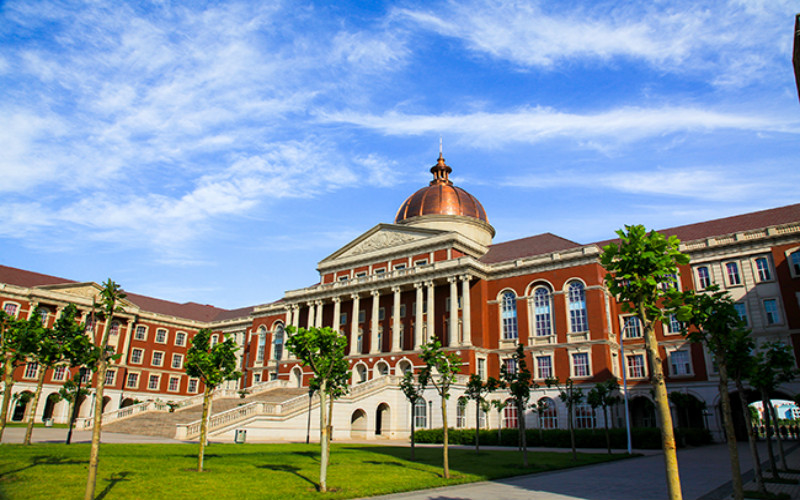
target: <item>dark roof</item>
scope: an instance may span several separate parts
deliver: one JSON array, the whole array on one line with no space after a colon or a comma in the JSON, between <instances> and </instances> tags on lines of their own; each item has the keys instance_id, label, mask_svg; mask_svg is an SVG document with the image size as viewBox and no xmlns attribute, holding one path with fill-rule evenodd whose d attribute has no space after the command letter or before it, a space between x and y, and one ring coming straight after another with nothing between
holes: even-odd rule
<instances>
[{"instance_id":1,"label":"dark roof","mask_svg":"<svg viewBox=\"0 0 800 500\"><path fill-rule=\"evenodd\" d=\"M657 231L667 236L676 236L682 241L689 241L753 230L771 226L781 225L800 221L800 204L796 204L770 209L703 222L663 229ZM615 238L595 243L600 247L619 240Z\"/></svg>"},{"instance_id":2,"label":"dark roof","mask_svg":"<svg viewBox=\"0 0 800 500\"><path fill-rule=\"evenodd\" d=\"M127 300L144 310L149 312L182 318L196 321L207 322L228 320L248 316L254 307L248 307L231 310L226 310L209 305L205 305L192 302L178 303L132 293L126 291ZM0 265L0 282L25 287L33 287L49 285L75 284L79 282Z\"/></svg>"},{"instance_id":3,"label":"dark roof","mask_svg":"<svg viewBox=\"0 0 800 500\"><path fill-rule=\"evenodd\" d=\"M575 242L555 235L551 233L545 233L538 235L529 237L496 244L490 246L489 251L479 260L488 264L507 261L564 250L571 248L582 246L581 244Z\"/></svg>"}]
</instances>

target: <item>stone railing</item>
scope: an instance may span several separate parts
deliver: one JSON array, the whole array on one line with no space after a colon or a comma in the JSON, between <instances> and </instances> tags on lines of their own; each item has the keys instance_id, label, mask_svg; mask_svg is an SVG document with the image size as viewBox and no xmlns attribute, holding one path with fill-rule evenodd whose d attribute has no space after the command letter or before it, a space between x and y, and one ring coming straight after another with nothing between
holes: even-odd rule
<instances>
[{"instance_id":1,"label":"stone railing","mask_svg":"<svg viewBox=\"0 0 800 500\"><path fill-rule=\"evenodd\" d=\"M149 411L169 411L169 405L164 402L151 400L115 410L111 410L104 413L102 419L103 423L107 423L118 420L131 417ZM77 419L75 425L76 429L84 430L93 428L94 417L85 417Z\"/></svg>"}]
</instances>

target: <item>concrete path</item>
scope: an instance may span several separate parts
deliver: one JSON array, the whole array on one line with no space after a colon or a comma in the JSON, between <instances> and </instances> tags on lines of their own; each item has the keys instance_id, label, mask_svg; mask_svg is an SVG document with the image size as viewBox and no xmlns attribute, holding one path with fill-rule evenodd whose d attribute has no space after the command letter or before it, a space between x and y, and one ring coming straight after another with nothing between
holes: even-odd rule
<instances>
[{"instance_id":1,"label":"concrete path","mask_svg":"<svg viewBox=\"0 0 800 500\"><path fill-rule=\"evenodd\" d=\"M101 443L180 443L183 441L161 437L136 435L107 432L103 431L101 435ZM32 442L49 443L64 443L68 432L66 428L55 428L37 427L33 429ZM24 441L25 431L25 427L7 427L4 432L3 443L15 443L20 444ZM92 431L73 431L72 443L86 443L91 442L92 436Z\"/></svg>"},{"instance_id":2,"label":"concrete path","mask_svg":"<svg viewBox=\"0 0 800 500\"><path fill-rule=\"evenodd\" d=\"M429 490L374 497L372 500L542 500L661 500L667 498L663 454L658 454L610 463L559 471ZM683 497L687 500L720 500L730 497L730 464L726 446L722 444L678 451ZM746 443L740 446L741 471L749 471L753 466ZM800 462L800 452L796 449L788 455L792 458L789 467L794 462ZM793 491L788 491L792 497L800 499L800 486Z\"/></svg>"}]
</instances>

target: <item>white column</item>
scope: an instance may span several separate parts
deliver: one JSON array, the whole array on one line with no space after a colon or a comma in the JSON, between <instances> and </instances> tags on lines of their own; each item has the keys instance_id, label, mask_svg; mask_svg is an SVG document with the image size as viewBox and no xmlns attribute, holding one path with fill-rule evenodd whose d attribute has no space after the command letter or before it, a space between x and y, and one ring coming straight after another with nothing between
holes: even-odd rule
<instances>
[{"instance_id":1,"label":"white column","mask_svg":"<svg viewBox=\"0 0 800 500\"><path fill-rule=\"evenodd\" d=\"M372 298L372 307L371 326L370 328L371 332L370 353L376 353L380 352L380 347L378 344L378 328L379 302L380 292L376 290L371 292Z\"/></svg>"},{"instance_id":2,"label":"white column","mask_svg":"<svg viewBox=\"0 0 800 500\"><path fill-rule=\"evenodd\" d=\"M307 303L308 309L307 326L310 330L311 327L315 326L315 303L312 301Z\"/></svg>"},{"instance_id":3,"label":"white column","mask_svg":"<svg viewBox=\"0 0 800 500\"><path fill-rule=\"evenodd\" d=\"M470 290L470 276L461 276L462 284L462 299L463 303L462 310L463 339L462 343L465 345L471 345L471 313Z\"/></svg>"},{"instance_id":4,"label":"white column","mask_svg":"<svg viewBox=\"0 0 800 500\"><path fill-rule=\"evenodd\" d=\"M427 338L423 340L425 344L435 337L434 322L434 293L435 289L433 281L428 281L430 282L426 282L427 290Z\"/></svg>"},{"instance_id":5,"label":"white column","mask_svg":"<svg viewBox=\"0 0 800 500\"><path fill-rule=\"evenodd\" d=\"M393 295L392 328L392 352L398 352L402 351L402 346L400 340L400 303L401 293L399 285L392 288Z\"/></svg>"},{"instance_id":6,"label":"white column","mask_svg":"<svg viewBox=\"0 0 800 500\"><path fill-rule=\"evenodd\" d=\"M413 348L417 349L422 345L423 315L423 283L415 283L414 285L416 292L415 315Z\"/></svg>"},{"instance_id":7,"label":"white column","mask_svg":"<svg viewBox=\"0 0 800 500\"><path fill-rule=\"evenodd\" d=\"M458 343L457 333L458 329L458 289L457 285L458 279L455 277L451 277L447 279L450 284L450 294L449 301L450 305L449 320L449 330L445 344L445 345L450 346L457 345Z\"/></svg>"},{"instance_id":8,"label":"white column","mask_svg":"<svg viewBox=\"0 0 800 500\"><path fill-rule=\"evenodd\" d=\"M292 314L294 306L287 306L285 321L287 327L293 324L292 321Z\"/></svg>"},{"instance_id":9,"label":"white column","mask_svg":"<svg viewBox=\"0 0 800 500\"><path fill-rule=\"evenodd\" d=\"M315 322L314 326L318 328L322 328L323 314L323 300L315 301L316 309Z\"/></svg>"},{"instance_id":10,"label":"white column","mask_svg":"<svg viewBox=\"0 0 800 500\"><path fill-rule=\"evenodd\" d=\"M299 325L300 311L300 306L296 304L292 306L292 316L291 325L296 327Z\"/></svg>"},{"instance_id":11,"label":"white column","mask_svg":"<svg viewBox=\"0 0 800 500\"><path fill-rule=\"evenodd\" d=\"M341 297L335 297L332 299L334 305L333 318L331 328L338 332L340 328L341 302Z\"/></svg>"},{"instance_id":12,"label":"white column","mask_svg":"<svg viewBox=\"0 0 800 500\"><path fill-rule=\"evenodd\" d=\"M358 294L352 294L351 297L353 301L353 308L351 316L351 322L350 355L360 354L357 350L357 342L359 323L359 311L360 299Z\"/></svg>"}]
</instances>

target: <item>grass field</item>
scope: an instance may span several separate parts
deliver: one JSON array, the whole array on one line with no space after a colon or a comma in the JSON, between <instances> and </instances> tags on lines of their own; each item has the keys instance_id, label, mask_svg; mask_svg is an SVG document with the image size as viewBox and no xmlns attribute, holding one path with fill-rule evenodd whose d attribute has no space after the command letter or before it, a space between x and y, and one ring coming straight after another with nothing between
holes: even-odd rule
<instances>
[{"instance_id":1,"label":"grass field","mask_svg":"<svg viewBox=\"0 0 800 500\"><path fill-rule=\"evenodd\" d=\"M197 446L174 444L106 444L102 446L96 499L120 499L221 500L335 498L352 498L464 483L602 462L622 458L628 455L580 454L577 461L572 461L570 453L529 453L530 468L521 468L521 454L516 451L483 451L476 455L474 450L452 449L450 453L451 478L448 482L441 477L441 448L417 448L417 461L409 461L409 448L401 447L333 444L328 480L329 493L317 493L319 466L319 446L299 444L215 444L207 448L204 473L195 473ZM35 444L30 446L0 445L0 498L11 500L81 498L84 492L89 452L89 445Z\"/></svg>"}]
</instances>

